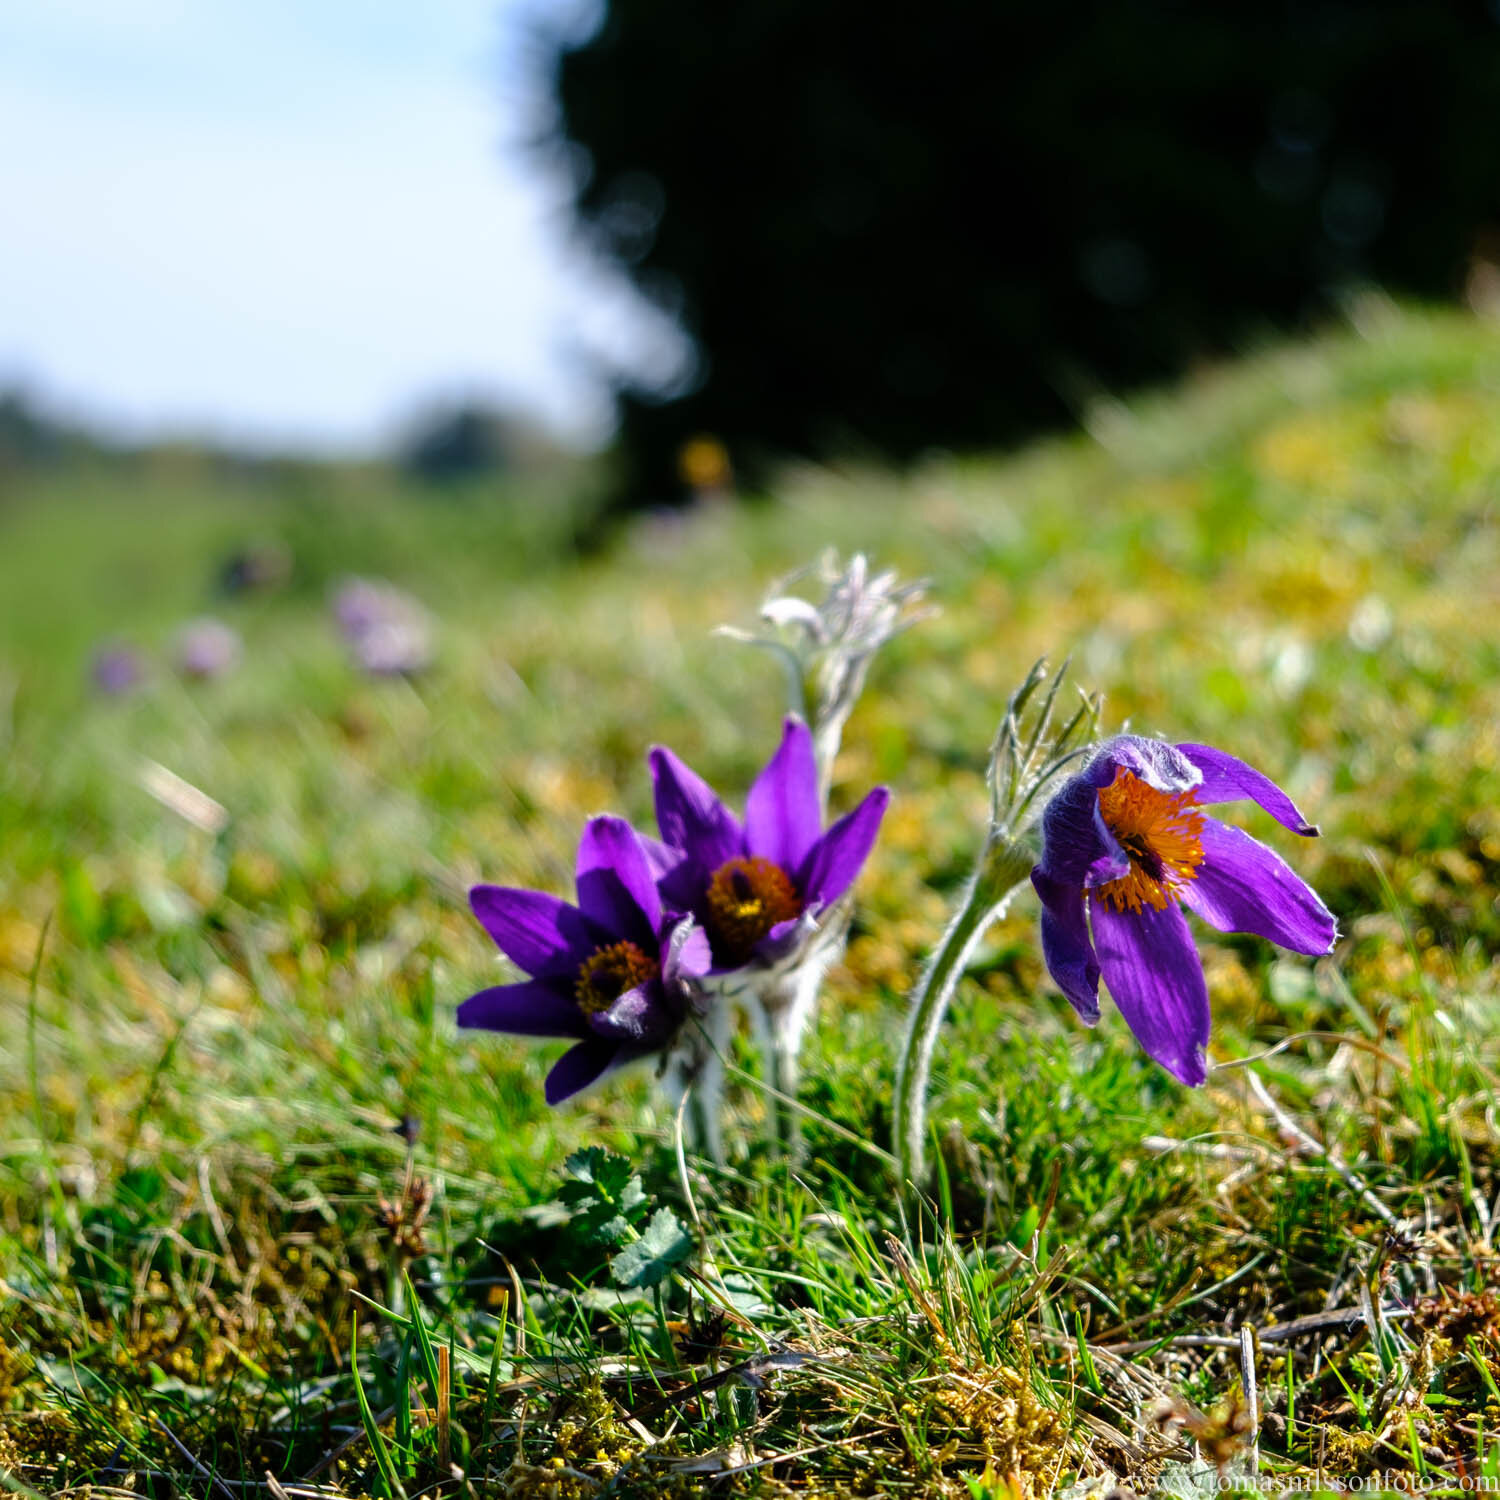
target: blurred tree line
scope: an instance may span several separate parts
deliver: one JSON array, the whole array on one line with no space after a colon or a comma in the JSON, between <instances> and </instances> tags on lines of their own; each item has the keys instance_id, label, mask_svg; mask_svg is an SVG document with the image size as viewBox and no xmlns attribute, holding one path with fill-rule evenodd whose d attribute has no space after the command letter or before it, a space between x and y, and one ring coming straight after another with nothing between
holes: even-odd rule
<instances>
[{"instance_id":1,"label":"blurred tree line","mask_svg":"<svg viewBox=\"0 0 1500 1500\"><path fill-rule=\"evenodd\" d=\"M555 47L556 147L574 161L576 217L594 242L697 341L699 363L674 392L623 391L622 438L632 500L659 501L680 484L676 458L694 434L715 434L743 474L772 453L870 452L900 460L935 446L987 446L1069 418L1096 392L1161 377L1256 334L1326 309L1337 289L1366 279L1409 294L1455 296L1500 207L1500 14L1482 0L1096 0L1054 5L987 0L719 0L606 0L599 28L584 42Z\"/></svg>"},{"instance_id":2,"label":"blurred tree line","mask_svg":"<svg viewBox=\"0 0 1500 1500\"><path fill-rule=\"evenodd\" d=\"M142 442L128 440L86 420L58 414L22 386L0 387L0 482L10 475L88 463L135 466L163 461L198 465L219 475L280 481L317 475L319 460L292 452L257 452L207 437L161 438ZM474 399L435 402L404 426L386 460L410 480L432 487L459 487L510 474L527 474L570 466L577 461L531 417Z\"/></svg>"}]
</instances>

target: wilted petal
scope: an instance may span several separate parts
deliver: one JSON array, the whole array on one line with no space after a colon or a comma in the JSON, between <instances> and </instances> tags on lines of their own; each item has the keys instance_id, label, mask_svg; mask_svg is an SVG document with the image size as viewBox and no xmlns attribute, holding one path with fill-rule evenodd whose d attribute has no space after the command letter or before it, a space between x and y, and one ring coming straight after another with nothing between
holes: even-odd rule
<instances>
[{"instance_id":1,"label":"wilted petal","mask_svg":"<svg viewBox=\"0 0 1500 1500\"><path fill-rule=\"evenodd\" d=\"M648 855L634 829L622 818L601 815L590 820L583 831L577 856L576 877L579 906L586 915L614 934L640 939L648 933L653 939L661 920L661 903Z\"/></svg>"},{"instance_id":2,"label":"wilted petal","mask_svg":"<svg viewBox=\"0 0 1500 1500\"><path fill-rule=\"evenodd\" d=\"M811 850L795 879L804 902L830 905L839 899L851 885L871 852L890 798L888 788L878 787L870 792L856 808L832 825Z\"/></svg>"},{"instance_id":3,"label":"wilted petal","mask_svg":"<svg viewBox=\"0 0 1500 1500\"><path fill-rule=\"evenodd\" d=\"M1042 902L1041 930L1044 960L1052 977L1082 1019L1092 1026L1099 1018L1098 985L1100 970L1086 921L1083 891L1080 887L1062 885L1038 870L1032 870L1031 881Z\"/></svg>"},{"instance_id":4,"label":"wilted petal","mask_svg":"<svg viewBox=\"0 0 1500 1500\"><path fill-rule=\"evenodd\" d=\"M621 1050L619 1042L600 1038L582 1041L565 1053L549 1072L545 1082L545 1098L550 1105L557 1105L597 1081L616 1062Z\"/></svg>"},{"instance_id":5,"label":"wilted petal","mask_svg":"<svg viewBox=\"0 0 1500 1500\"><path fill-rule=\"evenodd\" d=\"M667 748L653 747L649 757L655 792L655 808L659 831L666 844L682 851L693 863L710 870L743 853L743 832L737 820L704 781Z\"/></svg>"},{"instance_id":6,"label":"wilted petal","mask_svg":"<svg viewBox=\"0 0 1500 1500\"><path fill-rule=\"evenodd\" d=\"M469 893L471 909L502 951L524 971L534 976L546 976L572 970L600 941L580 910L550 894L527 889L477 885Z\"/></svg>"},{"instance_id":7,"label":"wilted petal","mask_svg":"<svg viewBox=\"0 0 1500 1500\"><path fill-rule=\"evenodd\" d=\"M821 832L821 807L818 788L818 775L812 736L807 726L799 719L788 717L785 722L783 738L778 749L753 783L746 802L745 835L748 852L766 857L789 872L797 871Z\"/></svg>"},{"instance_id":8,"label":"wilted petal","mask_svg":"<svg viewBox=\"0 0 1500 1500\"><path fill-rule=\"evenodd\" d=\"M1198 790L1198 801L1204 805L1240 800L1253 800L1285 827L1304 836L1317 836L1319 829L1307 821L1289 797L1272 781L1262 773L1236 757L1210 746L1188 743L1176 747L1202 772L1203 780Z\"/></svg>"},{"instance_id":9,"label":"wilted petal","mask_svg":"<svg viewBox=\"0 0 1500 1500\"><path fill-rule=\"evenodd\" d=\"M1310 955L1329 953L1337 936L1337 922L1314 891L1273 851L1239 829L1205 817L1201 837L1204 859L1193 881L1183 884L1182 901L1220 931L1257 934L1289 950Z\"/></svg>"},{"instance_id":10,"label":"wilted petal","mask_svg":"<svg viewBox=\"0 0 1500 1500\"><path fill-rule=\"evenodd\" d=\"M457 1025L465 1029L485 1029L523 1036L576 1038L588 1035L587 1024L571 993L556 982L530 980L524 982L485 989L461 1002L457 1009Z\"/></svg>"},{"instance_id":11,"label":"wilted petal","mask_svg":"<svg viewBox=\"0 0 1500 1500\"><path fill-rule=\"evenodd\" d=\"M1197 1087L1207 1078L1204 1053L1210 1030L1210 1008L1202 967L1182 912L1174 903L1160 910L1147 906L1138 912L1115 910L1110 903L1096 896L1090 902L1094 942L1103 977L1111 995L1144 1050L1183 1083Z\"/></svg>"}]
</instances>

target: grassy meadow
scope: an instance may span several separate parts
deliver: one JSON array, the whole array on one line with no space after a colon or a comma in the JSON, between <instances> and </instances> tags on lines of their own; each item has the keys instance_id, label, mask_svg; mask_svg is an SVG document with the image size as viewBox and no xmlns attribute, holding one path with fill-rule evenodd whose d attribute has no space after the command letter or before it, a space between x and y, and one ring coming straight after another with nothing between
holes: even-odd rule
<instances>
[{"instance_id":1,"label":"grassy meadow","mask_svg":"<svg viewBox=\"0 0 1500 1500\"><path fill-rule=\"evenodd\" d=\"M1367 301L1344 329L1198 374L1177 390L1091 409L1080 434L991 459L934 458L911 472L794 470L765 497L593 531L586 473L512 479L456 495L411 489L373 467L224 473L187 454L0 477L0 1485L24 1494L1007 1497L1211 1493L1221 1474L1337 1487L1392 1470L1436 1493L1500 1475L1500 1120L1500 622L1500 332L1480 323ZM668 742L735 804L776 743L784 699L774 661L711 634L718 622L751 623L766 585L829 545L929 579L940 612L884 651L844 739L833 803L843 809L879 780L896 794L804 1057L805 1159L791 1167L767 1148L751 1049L736 1044L727 1167L694 1156L645 1070L549 1111L540 1082L562 1046L455 1030L456 1002L504 974L464 895L478 879L569 893L581 819L611 809L651 827L647 747ZM1104 726L1222 745L1267 770L1323 828L1321 841L1297 841L1248 804L1223 810L1292 860L1341 920L1336 952L1316 963L1198 928L1215 1012L1209 1084L1189 1092L1148 1061L1110 1004L1089 1031L1045 978L1029 893L993 931L962 985L936 1059L931 1108L938 1168L930 1200L903 1204L884 1156L904 998L969 869L984 825L986 753L1007 695L1038 656L1071 657L1076 680L1105 694ZM329 621L329 584L350 572L393 579L436 616L436 662L414 682L358 676ZM169 667L173 631L209 611L242 632L245 662L224 681L186 684ZM270 541L295 559L285 587L228 600L213 593L226 554ZM108 636L136 643L152 662L140 691L109 699L90 690L88 656ZM147 794L151 762L215 799L228 821L207 833ZM660 1211L692 1239L687 1259L645 1265Z\"/></svg>"}]
</instances>

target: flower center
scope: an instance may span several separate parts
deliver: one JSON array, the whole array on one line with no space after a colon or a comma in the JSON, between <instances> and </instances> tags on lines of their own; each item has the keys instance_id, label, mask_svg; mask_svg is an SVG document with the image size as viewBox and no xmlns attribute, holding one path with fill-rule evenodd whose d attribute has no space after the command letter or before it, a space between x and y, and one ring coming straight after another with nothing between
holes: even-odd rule
<instances>
[{"instance_id":1,"label":"flower center","mask_svg":"<svg viewBox=\"0 0 1500 1500\"><path fill-rule=\"evenodd\" d=\"M633 942L625 940L598 948L579 968L575 989L576 1002L587 1016L605 1011L623 994L658 977L660 970L659 963Z\"/></svg>"},{"instance_id":2,"label":"flower center","mask_svg":"<svg viewBox=\"0 0 1500 1500\"><path fill-rule=\"evenodd\" d=\"M804 906L792 880L780 866L760 856L731 859L719 867L711 878L705 900L705 922L718 955L738 963L748 958L756 943L778 923L798 917Z\"/></svg>"},{"instance_id":3,"label":"flower center","mask_svg":"<svg viewBox=\"0 0 1500 1500\"><path fill-rule=\"evenodd\" d=\"M1179 895L1183 885L1194 879L1204 857L1201 840L1204 814L1195 807L1196 790L1168 794L1157 789L1122 767L1111 784L1098 792L1102 818L1131 862L1128 874L1099 886L1097 894L1120 910L1140 911L1145 904L1162 911Z\"/></svg>"}]
</instances>

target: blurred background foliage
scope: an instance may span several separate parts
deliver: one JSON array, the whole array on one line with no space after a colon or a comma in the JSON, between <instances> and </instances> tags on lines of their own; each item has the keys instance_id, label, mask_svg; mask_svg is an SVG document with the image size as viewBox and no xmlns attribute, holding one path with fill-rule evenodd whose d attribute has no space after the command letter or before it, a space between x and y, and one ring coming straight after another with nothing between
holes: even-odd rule
<instances>
[{"instance_id":1,"label":"blurred background foliage","mask_svg":"<svg viewBox=\"0 0 1500 1500\"><path fill-rule=\"evenodd\" d=\"M698 432L719 437L739 471L754 475L767 455L861 453L903 461L932 448L978 449L1068 421L1098 392L1168 375L1266 330L1324 315L1345 288L1367 282L1432 298L1455 297L1491 250L1500 191L1500 17L1481 0L1234 0L1206 7L1163 0L1103 0L1070 6L938 0L919 9L854 0L765 0L707 7L688 0L611 0L587 41L555 44L557 121L547 148L572 164L576 216L590 240L696 340L697 359L668 389L624 391L622 492L633 502L662 500L681 484L681 447Z\"/></svg>"}]
</instances>

